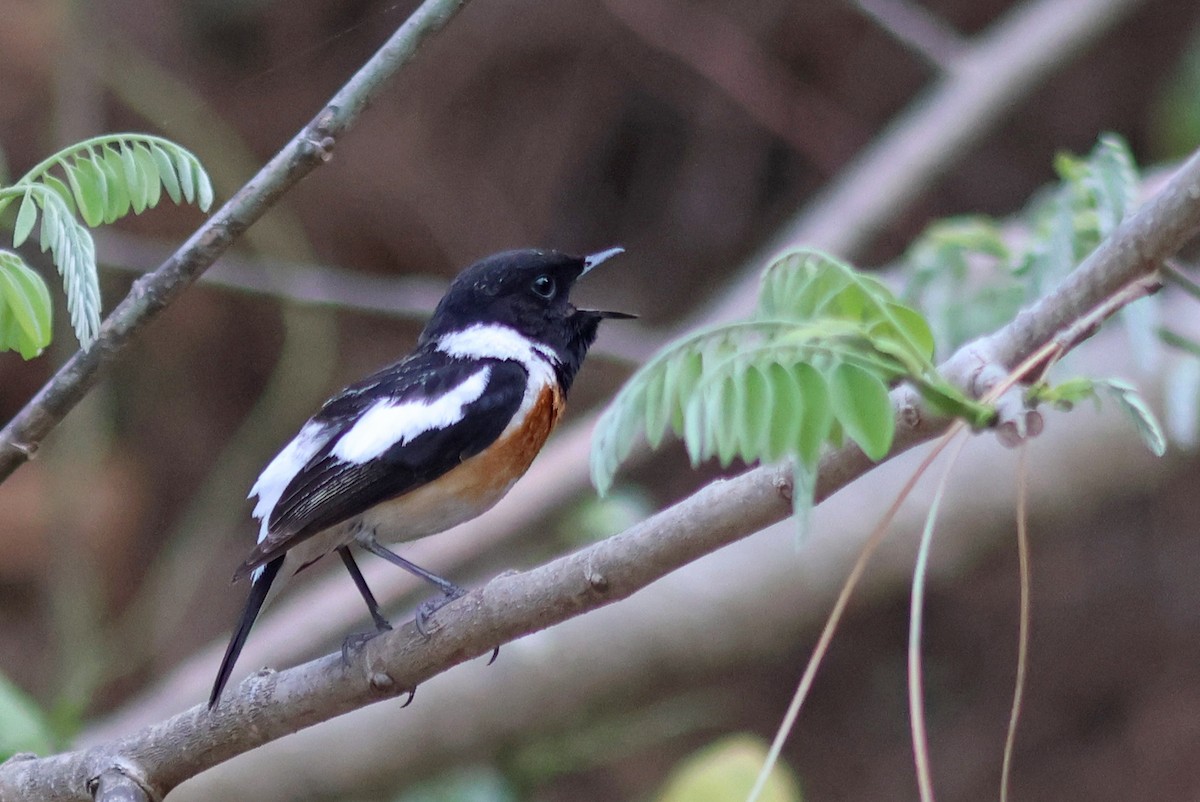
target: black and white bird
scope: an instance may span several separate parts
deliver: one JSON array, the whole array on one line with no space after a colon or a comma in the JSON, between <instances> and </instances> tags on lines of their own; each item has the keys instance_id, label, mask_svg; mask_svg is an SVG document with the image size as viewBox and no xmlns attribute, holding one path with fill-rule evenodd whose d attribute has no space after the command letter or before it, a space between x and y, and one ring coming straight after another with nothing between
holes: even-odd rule
<instances>
[{"instance_id":1,"label":"black and white bird","mask_svg":"<svg viewBox=\"0 0 1200 802\"><path fill-rule=\"evenodd\" d=\"M382 545L437 533L480 515L503 497L529 466L563 413L565 398L603 319L633 317L624 313L575 309L568 300L574 281L623 249L614 248L582 258L546 250L516 250L493 255L463 270L440 301L411 354L331 397L266 467L249 492L260 527L257 544L234 577L251 576L250 598L227 647L208 704L215 707L253 624L274 587L330 552L337 551L364 599L378 631L390 628L353 558L349 547L359 546L433 583L450 599L465 593L460 587L405 560Z\"/></svg>"}]
</instances>

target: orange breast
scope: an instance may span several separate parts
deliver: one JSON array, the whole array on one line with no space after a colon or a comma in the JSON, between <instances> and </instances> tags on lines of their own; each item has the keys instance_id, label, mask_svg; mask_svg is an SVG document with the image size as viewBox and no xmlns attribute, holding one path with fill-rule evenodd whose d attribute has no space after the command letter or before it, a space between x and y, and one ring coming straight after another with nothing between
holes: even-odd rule
<instances>
[{"instance_id":1,"label":"orange breast","mask_svg":"<svg viewBox=\"0 0 1200 802\"><path fill-rule=\"evenodd\" d=\"M497 503L526 471L565 410L564 398L553 386L543 388L522 421L513 423L489 448L467 460L431 483L376 507L364 514L362 520L367 527L376 529L380 541L406 540L440 532L477 516Z\"/></svg>"}]
</instances>

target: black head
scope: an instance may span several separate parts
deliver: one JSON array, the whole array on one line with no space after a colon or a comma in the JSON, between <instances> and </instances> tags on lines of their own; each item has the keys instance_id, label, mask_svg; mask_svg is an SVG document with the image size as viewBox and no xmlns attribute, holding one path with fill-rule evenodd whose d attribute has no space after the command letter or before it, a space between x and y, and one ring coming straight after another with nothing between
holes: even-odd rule
<instances>
[{"instance_id":1,"label":"black head","mask_svg":"<svg viewBox=\"0 0 1200 802\"><path fill-rule=\"evenodd\" d=\"M470 266L456 277L421 335L420 342L427 343L475 324L500 324L554 350L560 363L560 376L568 386L596 336L599 320L634 317L623 313L576 309L569 301L569 294L577 279L602 262L622 252L618 247L589 256L579 257L548 250L525 249L504 252L490 256Z\"/></svg>"}]
</instances>

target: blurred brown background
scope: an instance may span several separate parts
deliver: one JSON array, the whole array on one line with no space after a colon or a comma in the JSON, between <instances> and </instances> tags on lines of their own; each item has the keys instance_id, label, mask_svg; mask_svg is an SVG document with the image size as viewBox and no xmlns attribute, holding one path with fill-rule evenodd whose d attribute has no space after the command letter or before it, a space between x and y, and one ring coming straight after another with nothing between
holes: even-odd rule
<instances>
[{"instance_id":1,"label":"blurred brown background","mask_svg":"<svg viewBox=\"0 0 1200 802\"><path fill-rule=\"evenodd\" d=\"M923 9L965 38L980 33L1019 5L1001 0L685 2L681 0L474 1L402 72L321 167L254 228L215 272L256 291L200 284L154 324L33 461L0 487L0 668L69 729L124 706L187 657L225 635L244 597L227 579L252 540L246 491L260 467L329 392L406 352L445 281L472 260L503 248L536 245L583 253L621 243L629 253L578 291L583 304L638 312L644 327L602 341L575 390L573 416L605 401L630 369L626 356L660 344L654 335L695 310L743 270L743 261L831 180L940 74L932 59L952 57L955 40L933 38L926 54L901 41L868 12ZM1128 448L1115 445L1088 465L1110 475L1110 488L1086 506L1044 504L1035 526L1034 648L1026 724L1018 747L1015 787L1021 799L1193 799L1200 788L1200 599L1194 462L1180 452L1144 471ZM232 0L0 0L0 150L12 176L67 143L107 131L136 130L164 134L197 152L225 198L302 125L412 11L412 2ZM1200 9L1189 0L1140 2L1112 30L1020 100L944 179L895 216L856 261L885 265L932 219L957 212L1011 213L1048 180L1057 150L1086 151L1106 129L1126 136L1144 165L1176 157L1190 145L1170 104L1197 61ZM815 634L780 635L771 654L646 678L639 693L586 706L576 722L586 759L514 737L472 755L432 758L422 772L436 775L463 759L483 760L501 788L494 798L567 799L649 798L679 758L723 732L773 733ZM964 536L981 538L971 558L936 577L927 635L935 771L949 800L994 794L1015 660L1016 582L1010 518L962 521ZM904 705L905 587L892 581L858 606L837 643L786 757L812 799L915 799ZM98 234L106 309L200 222L195 209L161 207ZM59 292L56 345L38 361L0 355L0 418L13 415L73 346ZM626 476L635 517L676 499L702 481L675 454ZM567 549L579 520L557 508L538 532L549 539L471 562L479 577ZM393 777L364 788L311 788L313 797L397 798L408 781ZM612 711L659 705L625 720ZM320 303L280 301L295 293ZM391 314L353 306L395 306Z\"/></svg>"}]
</instances>

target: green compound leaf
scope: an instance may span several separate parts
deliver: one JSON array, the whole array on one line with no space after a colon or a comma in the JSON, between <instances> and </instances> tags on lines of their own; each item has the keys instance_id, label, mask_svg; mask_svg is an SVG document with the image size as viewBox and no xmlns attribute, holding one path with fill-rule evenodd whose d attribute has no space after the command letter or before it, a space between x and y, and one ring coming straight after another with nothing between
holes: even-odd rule
<instances>
[{"instance_id":1,"label":"green compound leaf","mask_svg":"<svg viewBox=\"0 0 1200 802\"><path fill-rule=\"evenodd\" d=\"M132 149L138 175L141 180L141 196L146 208L154 208L160 201L163 187L157 165L148 148L143 143L135 143Z\"/></svg>"},{"instance_id":2,"label":"green compound leaf","mask_svg":"<svg viewBox=\"0 0 1200 802\"><path fill-rule=\"evenodd\" d=\"M825 253L811 249L798 249L775 260L763 273L759 299L760 316L765 319L777 319L809 322L818 319L838 320L862 324L873 340L888 337L894 340L892 351L910 365L931 369L934 343L932 332L922 315L898 301L888 287L874 277L858 272L847 264Z\"/></svg>"},{"instance_id":3,"label":"green compound leaf","mask_svg":"<svg viewBox=\"0 0 1200 802\"><path fill-rule=\"evenodd\" d=\"M911 379L920 391L937 399L941 408L980 414L961 394L936 375L931 363L934 345L931 330L921 315L899 301L881 281L857 272L843 262L811 249L781 255L763 274L758 311L753 319L703 330L669 346L634 375L599 420L594 438L591 463L593 481L602 494L610 487L615 472L641 437L657 449L669 430L681 437L693 465L714 457L724 467L739 459L746 462L795 459L812 479L823 447L848 435L876 460L889 450L894 429L887 387L898 380Z\"/></svg>"},{"instance_id":4,"label":"green compound leaf","mask_svg":"<svg viewBox=\"0 0 1200 802\"><path fill-rule=\"evenodd\" d=\"M0 211L20 197L13 241L17 247L30 236L40 215L39 247L50 254L63 280L71 322L82 348L88 348L99 332L101 305L94 247L88 228L112 222L132 212L139 213L160 203L163 191L175 201L188 200L207 210L213 199L211 182L196 157L187 150L160 137L137 134L117 134L93 138L55 153L32 169L10 187L0 189ZM7 320L11 330L16 318Z\"/></svg>"},{"instance_id":5,"label":"green compound leaf","mask_svg":"<svg viewBox=\"0 0 1200 802\"><path fill-rule=\"evenodd\" d=\"M765 428L766 436L761 452L761 459L770 462L777 461L794 452L800 440L800 433L804 418L804 404L802 392L795 378L795 373L779 363L771 363L756 370L762 376L771 398L771 411Z\"/></svg>"},{"instance_id":6,"label":"green compound leaf","mask_svg":"<svg viewBox=\"0 0 1200 802\"><path fill-rule=\"evenodd\" d=\"M150 143L149 148L150 152L157 169L160 180L170 199L177 204L182 202L182 195L178 178L175 171L175 164L170 154L156 143Z\"/></svg>"},{"instance_id":7,"label":"green compound leaf","mask_svg":"<svg viewBox=\"0 0 1200 802\"><path fill-rule=\"evenodd\" d=\"M1088 167L1082 180L1091 191L1095 206L1098 233L1101 238L1108 237L1136 205L1139 185L1138 171L1127 143L1120 137L1110 132L1101 136L1088 161Z\"/></svg>"},{"instance_id":8,"label":"green compound leaf","mask_svg":"<svg viewBox=\"0 0 1200 802\"><path fill-rule=\"evenodd\" d=\"M93 227L100 225L104 219L107 197L107 182L104 171L90 162L85 161L80 163L62 165L67 177L72 199L87 225Z\"/></svg>"},{"instance_id":9,"label":"green compound leaf","mask_svg":"<svg viewBox=\"0 0 1200 802\"><path fill-rule=\"evenodd\" d=\"M861 447L865 454L874 461L882 459L890 449L894 433L895 423L893 409L886 385L874 374L854 364L844 363L837 366L831 373L829 387L834 414L848 436Z\"/></svg>"},{"instance_id":10,"label":"green compound leaf","mask_svg":"<svg viewBox=\"0 0 1200 802\"><path fill-rule=\"evenodd\" d=\"M27 360L39 355L50 341L52 329L52 309L48 287L40 276L26 265L17 254L0 250L0 350L16 350Z\"/></svg>"}]
</instances>

